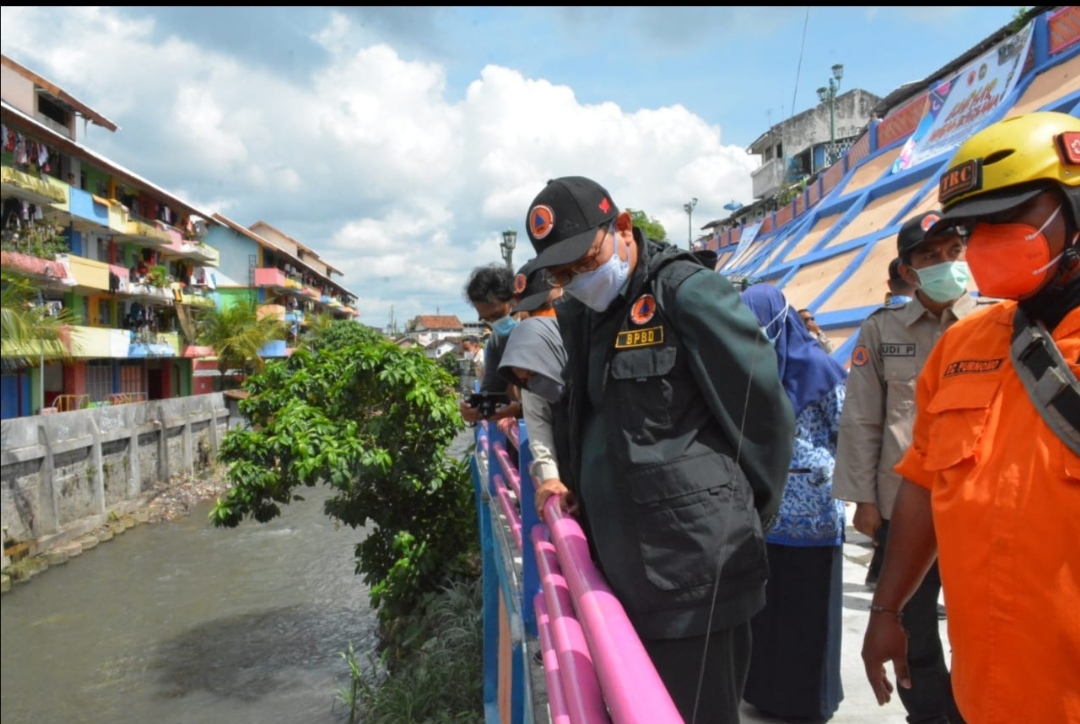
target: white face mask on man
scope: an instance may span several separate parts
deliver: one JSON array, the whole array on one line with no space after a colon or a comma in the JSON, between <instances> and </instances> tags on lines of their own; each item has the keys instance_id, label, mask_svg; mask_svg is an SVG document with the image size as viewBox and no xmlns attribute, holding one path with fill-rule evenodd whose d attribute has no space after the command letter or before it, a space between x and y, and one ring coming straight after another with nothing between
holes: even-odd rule
<instances>
[{"instance_id":1,"label":"white face mask on man","mask_svg":"<svg viewBox=\"0 0 1080 724\"><path fill-rule=\"evenodd\" d=\"M600 312L604 311L610 306L629 277L630 265L628 254L626 260L621 259L619 253L619 240L616 232L614 236L615 248L610 258L593 271L578 273L564 289L565 293L577 299L594 310Z\"/></svg>"},{"instance_id":2,"label":"white face mask on man","mask_svg":"<svg viewBox=\"0 0 1080 724\"><path fill-rule=\"evenodd\" d=\"M957 299L967 291L967 284L971 277L970 271L967 263L963 261L949 261L915 270L920 282L920 289L935 302L946 303Z\"/></svg>"}]
</instances>

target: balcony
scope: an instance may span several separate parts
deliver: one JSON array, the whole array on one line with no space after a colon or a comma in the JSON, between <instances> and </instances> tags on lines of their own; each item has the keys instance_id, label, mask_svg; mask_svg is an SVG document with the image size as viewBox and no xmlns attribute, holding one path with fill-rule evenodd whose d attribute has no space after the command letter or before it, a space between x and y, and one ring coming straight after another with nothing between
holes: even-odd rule
<instances>
[{"instance_id":1,"label":"balcony","mask_svg":"<svg viewBox=\"0 0 1080 724\"><path fill-rule=\"evenodd\" d=\"M0 170L0 187L6 193L26 200L39 205L68 204L67 184L47 176L40 178L8 166L3 166Z\"/></svg>"},{"instance_id":2,"label":"balcony","mask_svg":"<svg viewBox=\"0 0 1080 724\"><path fill-rule=\"evenodd\" d=\"M752 192L755 199L770 197L783 186L785 178L788 162L786 158L775 158L766 162L759 168L752 172Z\"/></svg>"},{"instance_id":3,"label":"balcony","mask_svg":"<svg viewBox=\"0 0 1080 724\"><path fill-rule=\"evenodd\" d=\"M220 254L218 250L204 243L196 241L183 241L181 248L181 254L187 258L203 262L206 266L218 267L220 259Z\"/></svg>"},{"instance_id":4,"label":"balcony","mask_svg":"<svg viewBox=\"0 0 1080 724\"><path fill-rule=\"evenodd\" d=\"M75 280L63 263L59 261L52 261L23 253L5 250L0 252L0 267L12 270L35 280L51 285L69 287L75 285Z\"/></svg>"},{"instance_id":5,"label":"balcony","mask_svg":"<svg viewBox=\"0 0 1080 724\"><path fill-rule=\"evenodd\" d=\"M213 298L199 294L183 293L180 300L180 304L193 307L202 308L213 308L215 305Z\"/></svg>"},{"instance_id":6,"label":"balcony","mask_svg":"<svg viewBox=\"0 0 1080 724\"><path fill-rule=\"evenodd\" d=\"M209 346L189 345L184 345L182 356L186 358L198 359L201 358L211 358L216 356L216 353L213 347Z\"/></svg>"},{"instance_id":7,"label":"balcony","mask_svg":"<svg viewBox=\"0 0 1080 724\"><path fill-rule=\"evenodd\" d=\"M73 326L70 330L70 354L77 359L128 358L131 335L128 330L101 327Z\"/></svg>"},{"instance_id":8,"label":"balcony","mask_svg":"<svg viewBox=\"0 0 1080 724\"><path fill-rule=\"evenodd\" d=\"M321 293L316 289L312 287L304 286L302 288L302 294L313 300L318 301L321 299Z\"/></svg>"},{"instance_id":9,"label":"balcony","mask_svg":"<svg viewBox=\"0 0 1080 724\"><path fill-rule=\"evenodd\" d=\"M287 357L292 354L293 349L287 347L285 340L277 340L266 343L258 352L259 356L263 358L282 358Z\"/></svg>"},{"instance_id":10,"label":"balcony","mask_svg":"<svg viewBox=\"0 0 1080 724\"><path fill-rule=\"evenodd\" d=\"M98 198L86 191L69 186L69 208L72 226L81 233L96 232L111 228L110 223L110 208L104 199ZM122 227L118 226L114 231Z\"/></svg>"},{"instance_id":11,"label":"balcony","mask_svg":"<svg viewBox=\"0 0 1080 724\"><path fill-rule=\"evenodd\" d=\"M122 287L120 291L138 300L164 304L173 304L176 298L172 289L168 287L158 287L144 282L140 283L128 280L125 288Z\"/></svg>"},{"instance_id":12,"label":"balcony","mask_svg":"<svg viewBox=\"0 0 1080 724\"><path fill-rule=\"evenodd\" d=\"M304 313L299 310L289 310L285 306L278 304L263 304L258 308L257 313L258 318L272 317L289 324L303 324L304 320Z\"/></svg>"},{"instance_id":13,"label":"balcony","mask_svg":"<svg viewBox=\"0 0 1080 724\"><path fill-rule=\"evenodd\" d=\"M47 127L56 133L63 136L68 139L75 140L74 136L70 127L56 121L52 118L39 111L35 111L33 115L35 121Z\"/></svg>"},{"instance_id":14,"label":"balcony","mask_svg":"<svg viewBox=\"0 0 1080 724\"><path fill-rule=\"evenodd\" d=\"M74 279L76 291L88 292L101 291L109 291L110 287L109 283L110 265L102 262L75 255L57 255L57 261L65 265Z\"/></svg>"},{"instance_id":15,"label":"balcony","mask_svg":"<svg viewBox=\"0 0 1080 724\"><path fill-rule=\"evenodd\" d=\"M181 345L178 333L148 333L144 334L136 334L130 345L128 356L130 358L171 357L178 357L181 353Z\"/></svg>"},{"instance_id":16,"label":"balcony","mask_svg":"<svg viewBox=\"0 0 1080 724\"><path fill-rule=\"evenodd\" d=\"M117 241L138 244L144 246L161 248L170 246L173 241L172 237L164 231L146 222L137 220L128 220L123 227L123 231L115 237Z\"/></svg>"},{"instance_id":17,"label":"balcony","mask_svg":"<svg viewBox=\"0 0 1080 724\"><path fill-rule=\"evenodd\" d=\"M273 267L255 268L255 286L285 291L299 292L303 288L300 282L294 279L289 278L284 271Z\"/></svg>"}]
</instances>

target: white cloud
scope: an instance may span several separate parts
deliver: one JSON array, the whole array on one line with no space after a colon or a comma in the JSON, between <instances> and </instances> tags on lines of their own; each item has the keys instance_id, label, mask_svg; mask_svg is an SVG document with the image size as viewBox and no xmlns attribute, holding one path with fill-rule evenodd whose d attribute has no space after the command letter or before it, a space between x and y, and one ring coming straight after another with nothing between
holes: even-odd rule
<instances>
[{"instance_id":1,"label":"white cloud","mask_svg":"<svg viewBox=\"0 0 1080 724\"><path fill-rule=\"evenodd\" d=\"M750 201L750 175L757 162L740 147L723 145L720 130L679 105L626 112L614 103L583 104L572 89L495 64L484 67L461 98L448 97L446 71L438 63L409 61L387 44L355 45L362 32L345 15L335 14L314 38L328 53L329 61L299 81L199 46L197 37L166 37L168 29L129 19L114 8L2 8L3 52L57 83L120 124L123 130L107 138L96 128L90 143L117 161L188 200L248 225L261 218L312 248L344 273L342 284L359 295L365 322L385 324L392 304L398 321L436 309L473 318L460 293L472 266L500 260L498 243L503 228L519 229L517 266L533 255L522 225L528 204L550 177L587 174L606 186L619 206L643 209L663 222L672 239L684 245L687 219L682 205L692 197L699 198L694 227L725 214L721 206L732 199Z\"/></svg>"}]
</instances>

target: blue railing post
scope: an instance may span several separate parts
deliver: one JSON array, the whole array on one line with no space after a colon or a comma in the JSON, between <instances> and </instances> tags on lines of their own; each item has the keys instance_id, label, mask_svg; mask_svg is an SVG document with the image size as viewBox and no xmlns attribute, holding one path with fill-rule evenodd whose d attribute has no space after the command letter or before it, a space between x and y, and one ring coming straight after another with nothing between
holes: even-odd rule
<instances>
[{"instance_id":1,"label":"blue railing post","mask_svg":"<svg viewBox=\"0 0 1080 724\"><path fill-rule=\"evenodd\" d=\"M531 476L532 454L528 444L528 433L524 420L519 420L519 465L521 498L519 502L522 528L523 588L523 621L527 635L533 638L538 638L537 621L534 605L534 597L541 589L534 548L529 544L532 527L540 522L535 510L535 483Z\"/></svg>"},{"instance_id":2,"label":"blue railing post","mask_svg":"<svg viewBox=\"0 0 1080 724\"><path fill-rule=\"evenodd\" d=\"M499 608L498 604L499 588L499 574L494 554L494 540L487 503L489 488L481 478L476 454L473 455L471 465L479 527L482 569L483 625L483 704L487 724L497 724L500 720L498 709L498 686ZM477 427L478 452L482 427Z\"/></svg>"}]
</instances>

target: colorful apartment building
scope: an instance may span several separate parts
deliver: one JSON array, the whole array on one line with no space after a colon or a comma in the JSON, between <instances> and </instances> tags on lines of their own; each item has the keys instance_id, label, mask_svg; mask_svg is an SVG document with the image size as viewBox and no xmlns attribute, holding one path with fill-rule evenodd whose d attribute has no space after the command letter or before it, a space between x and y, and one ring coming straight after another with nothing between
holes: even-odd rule
<instances>
[{"instance_id":1,"label":"colorful apartment building","mask_svg":"<svg viewBox=\"0 0 1080 724\"><path fill-rule=\"evenodd\" d=\"M355 308L356 296L332 277L341 275L340 271L320 258L316 252L263 221L245 227L216 212L213 216L215 224L207 229L206 242L222 252L219 267L208 275L220 305L226 307L239 300L253 300L258 304L260 316L272 315L288 324L291 338L274 343L262 350L262 357L282 357L290 353L289 345L314 315L327 314L336 319L357 319L361 313ZM200 362L195 375L208 366L207 362Z\"/></svg>"},{"instance_id":2,"label":"colorful apartment building","mask_svg":"<svg viewBox=\"0 0 1080 724\"><path fill-rule=\"evenodd\" d=\"M71 362L49 362L0 372L0 419L90 406L163 399L213 391L217 368L212 349L197 345L195 320L199 310L246 295L298 329L306 315L326 311L338 318L356 318L355 296L330 277L341 272L319 259L316 253L261 221L250 230L224 217L196 207L78 142L78 120L115 132L117 124L45 79L6 56L0 56L2 138L0 142L0 198L3 210L1 267L30 277L38 284L38 303L50 310L67 309L77 317L67 336ZM287 339L264 350L268 357L288 354Z\"/></svg>"}]
</instances>

